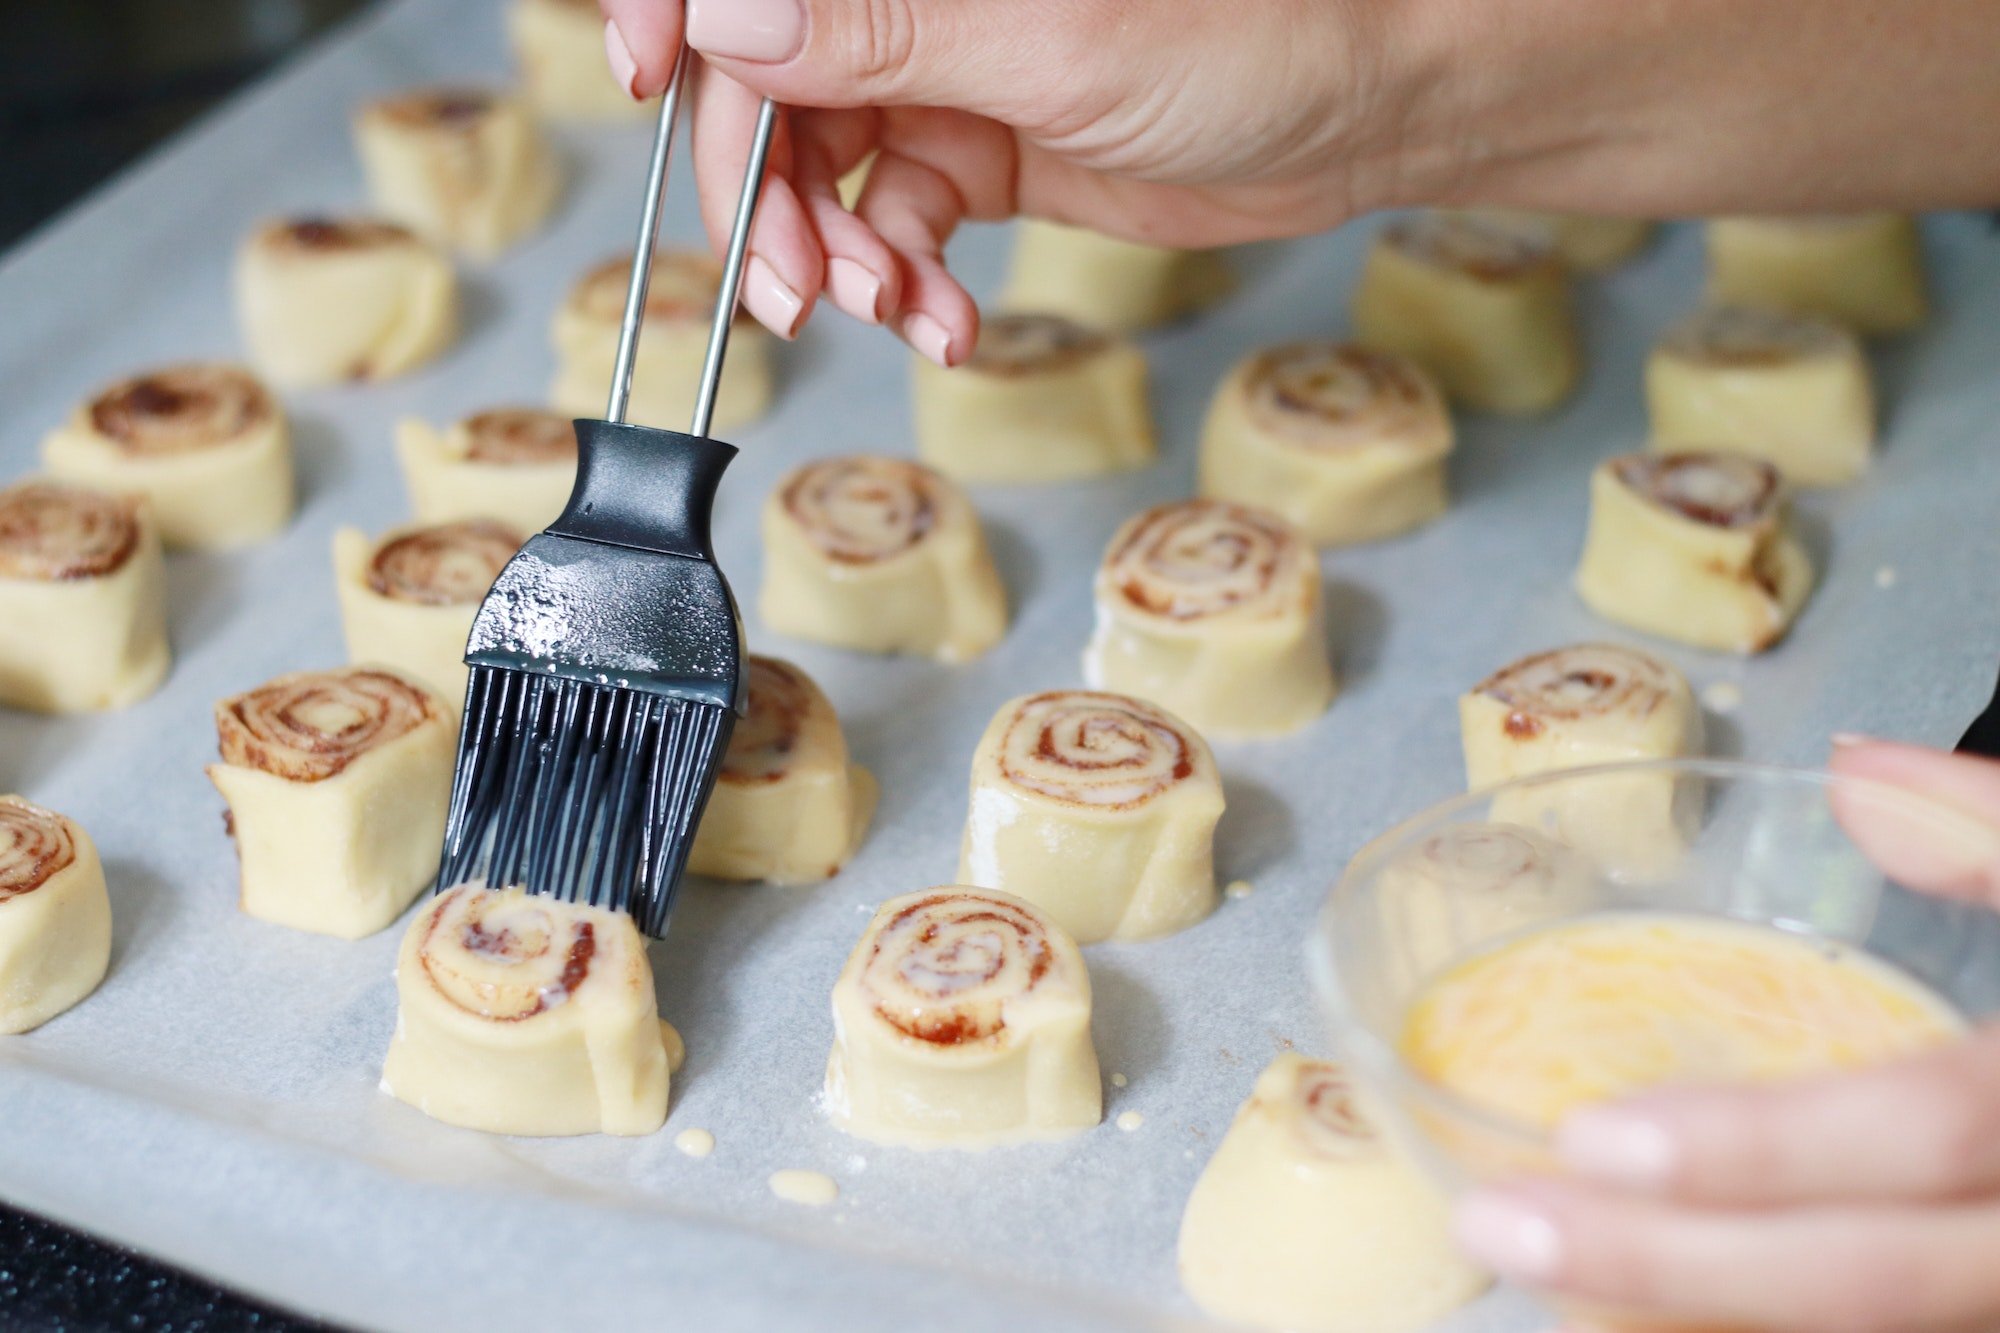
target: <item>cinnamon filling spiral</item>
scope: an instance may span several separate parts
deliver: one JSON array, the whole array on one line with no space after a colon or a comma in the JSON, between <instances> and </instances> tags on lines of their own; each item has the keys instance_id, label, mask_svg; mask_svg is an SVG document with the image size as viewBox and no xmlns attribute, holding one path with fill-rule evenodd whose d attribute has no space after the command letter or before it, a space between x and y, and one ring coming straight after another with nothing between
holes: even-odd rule
<instances>
[{"instance_id":1,"label":"cinnamon filling spiral","mask_svg":"<svg viewBox=\"0 0 2000 1333\"><path fill-rule=\"evenodd\" d=\"M876 930L858 984L882 1022L914 1039L943 1047L997 1039L1007 1030L1007 1006L1034 991L1056 965L1047 925L1039 916L1014 903L972 890L948 890L929 895L905 907Z\"/></svg>"},{"instance_id":2,"label":"cinnamon filling spiral","mask_svg":"<svg viewBox=\"0 0 2000 1333\"><path fill-rule=\"evenodd\" d=\"M1840 351L1849 339L1838 326L1820 319L1762 308L1723 306L1703 310L1674 326L1662 339L1662 346L1676 356L1720 367L1749 369L1780 366L1796 360Z\"/></svg>"},{"instance_id":3,"label":"cinnamon filling spiral","mask_svg":"<svg viewBox=\"0 0 2000 1333\"><path fill-rule=\"evenodd\" d=\"M137 502L62 483L31 481L0 491L0 577L49 581L64 581L107 576L122 568L137 550L140 534Z\"/></svg>"},{"instance_id":4,"label":"cinnamon filling spiral","mask_svg":"<svg viewBox=\"0 0 2000 1333\"><path fill-rule=\"evenodd\" d=\"M1242 617L1273 617L1296 609L1310 584L1310 566L1304 544L1285 523L1261 510L1222 501L1197 499L1155 507L1130 521L1105 558L1104 577L1130 607L1167 619L1184 621L1230 614Z\"/></svg>"},{"instance_id":5,"label":"cinnamon filling spiral","mask_svg":"<svg viewBox=\"0 0 2000 1333\"><path fill-rule=\"evenodd\" d=\"M1429 880L1454 892L1543 898L1563 878L1576 872L1577 866L1569 851L1519 826L1501 823L1470 823L1451 826L1430 836L1414 850L1415 865Z\"/></svg>"},{"instance_id":6,"label":"cinnamon filling spiral","mask_svg":"<svg viewBox=\"0 0 2000 1333\"><path fill-rule=\"evenodd\" d=\"M1694 522L1731 529L1753 526L1771 518L1780 498L1780 477L1776 468L1767 462L1734 455L1677 453L1628 455L1612 464L1619 480L1630 489Z\"/></svg>"},{"instance_id":7,"label":"cinnamon filling spiral","mask_svg":"<svg viewBox=\"0 0 2000 1333\"><path fill-rule=\"evenodd\" d=\"M366 667L331 671L298 673L277 678L262 687L219 703L216 710L220 755L227 764L253 768L293 782L315 782L336 776L363 754L394 741L442 714L429 695L396 675Z\"/></svg>"},{"instance_id":8,"label":"cinnamon filling spiral","mask_svg":"<svg viewBox=\"0 0 2000 1333\"><path fill-rule=\"evenodd\" d=\"M579 450L573 421L562 414L538 408L498 408L477 413L463 422L467 442L466 457L469 461L492 466L531 466L575 461Z\"/></svg>"},{"instance_id":9,"label":"cinnamon filling spiral","mask_svg":"<svg viewBox=\"0 0 2000 1333\"><path fill-rule=\"evenodd\" d=\"M851 565L885 561L917 546L937 527L941 480L927 468L901 460L858 456L824 460L799 469L781 488L781 503L809 541L830 559Z\"/></svg>"},{"instance_id":10,"label":"cinnamon filling spiral","mask_svg":"<svg viewBox=\"0 0 2000 1333\"><path fill-rule=\"evenodd\" d=\"M1119 695L1081 691L1053 691L1030 697L1020 705L1005 732L996 758L1001 777L1014 786L1054 800L1102 809L1130 809L1147 803L1193 775L1196 756L1188 732L1168 715L1138 700Z\"/></svg>"},{"instance_id":11,"label":"cinnamon filling spiral","mask_svg":"<svg viewBox=\"0 0 2000 1333\"><path fill-rule=\"evenodd\" d=\"M705 322L711 317L721 289L722 265L705 254L685 251L666 251L655 254L651 264L644 313L645 320L668 322ZM591 319L616 325L622 320L631 266L629 257L604 261L582 278L571 297L573 308Z\"/></svg>"},{"instance_id":12,"label":"cinnamon filling spiral","mask_svg":"<svg viewBox=\"0 0 2000 1333\"><path fill-rule=\"evenodd\" d=\"M74 862L75 846L67 821L61 816L16 797L0 798L0 902L34 891Z\"/></svg>"},{"instance_id":13,"label":"cinnamon filling spiral","mask_svg":"<svg viewBox=\"0 0 2000 1333\"><path fill-rule=\"evenodd\" d=\"M1356 1105L1354 1087L1339 1066L1326 1062L1312 1062L1302 1071L1294 1091L1303 1113L1295 1121L1301 1141L1315 1155L1336 1160L1351 1158L1376 1146L1377 1133Z\"/></svg>"},{"instance_id":14,"label":"cinnamon filling spiral","mask_svg":"<svg viewBox=\"0 0 2000 1333\"><path fill-rule=\"evenodd\" d=\"M752 656L748 659L749 703L747 714L735 724L718 779L742 785L776 783L788 775L804 721L813 706L813 688L797 668L776 659Z\"/></svg>"},{"instance_id":15,"label":"cinnamon filling spiral","mask_svg":"<svg viewBox=\"0 0 2000 1333\"><path fill-rule=\"evenodd\" d=\"M1473 279L1488 282L1510 281L1540 269L1560 266L1552 234L1541 228L1454 213L1422 213L1398 220L1383 232L1386 243L1421 263L1455 270Z\"/></svg>"},{"instance_id":16,"label":"cinnamon filling spiral","mask_svg":"<svg viewBox=\"0 0 2000 1333\"><path fill-rule=\"evenodd\" d=\"M983 324L975 350L967 365L992 376L1020 377L1064 369L1099 354L1109 346L1108 337L1057 315L1017 313L993 316Z\"/></svg>"},{"instance_id":17,"label":"cinnamon filling spiral","mask_svg":"<svg viewBox=\"0 0 2000 1333\"><path fill-rule=\"evenodd\" d=\"M91 401L87 412L96 432L128 454L143 457L179 455L234 442L272 421L277 411L268 390L251 374L232 366L191 364L164 368L111 386Z\"/></svg>"},{"instance_id":18,"label":"cinnamon filling spiral","mask_svg":"<svg viewBox=\"0 0 2000 1333\"><path fill-rule=\"evenodd\" d=\"M372 556L368 573L369 587L377 594L393 600L428 605L459 605L481 601L502 569L520 547L523 539L508 527L489 520L464 520L414 530L381 544Z\"/></svg>"},{"instance_id":19,"label":"cinnamon filling spiral","mask_svg":"<svg viewBox=\"0 0 2000 1333\"><path fill-rule=\"evenodd\" d=\"M1333 449L1389 441L1418 444L1442 417L1442 404L1437 390L1406 360L1353 345L1311 340L1266 349L1251 363L1246 382L1250 412L1263 428L1306 447Z\"/></svg>"},{"instance_id":20,"label":"cinnamon filling spiral","mask_svg":"<svg viewBox=\"0 0 2000 1333\"><path fill-rule=\"evenodd\" d=\"M463 885L441 894L431 908L417 956L425 976L442 997L466 1012L494 1022L520 1022L563 1004L587 981L598 952L595 925L549 900L518 893L498 893L473 885Z\"/></svg>"},{"instance_id":21,"label":"cinnamon filling spiral","mask_svg":"<svg viewBox=\"0 0 2000 1333\"><path fill-rule=\"evenodd\" d=\"M386 248L391 246L416 244L414 234L400 225L373 219L337 219L310 217L273 223L260 236L260 243L268 249L308 253L332 253Z\"/></svg>"},{"instance_id":22,"label":"cinnamon filling spiral","mask_svg":"<svg viewBox=\"0 0 2000 1333\"><path fill-rule=\"evenodd\" d=\"M1550 722L1566 722L1618 712L1637 718L1647 717L1666 704L1670 694L1668 668L1648 655L1614 645L1592 644L1558 649L1531 656L1499 670L1476 687L1476 691L1502 702L1510 711L1504 725L1508 735L1528 740L1541 734Z\"/></svg>"}]
</instances>

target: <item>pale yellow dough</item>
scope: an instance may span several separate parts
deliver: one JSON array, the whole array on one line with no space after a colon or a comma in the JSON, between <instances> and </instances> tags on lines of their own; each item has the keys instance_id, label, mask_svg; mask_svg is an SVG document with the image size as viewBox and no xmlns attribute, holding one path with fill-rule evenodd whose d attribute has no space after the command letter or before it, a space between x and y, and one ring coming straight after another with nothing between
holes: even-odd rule
<instances>
[{"instance_id":1,"label":"pale yellow dough","mask_svg":"<svg viewBox=\"0 0 2000 1333\"><path fill-rule=\"evenodd\" d=\"M1308 341L1261 349L1236 364L1212 399L1201 440L1200 493L1206 497L1262 507L1292 522L1310 542L1323 546L1373 541L1412 529L1441 516L1447 507L1446 459L1454 444L1453 426L1440 391L1423 370L1402 357L1329 341Z\"/></svg>"},{"instance_id":2,"label":"pale yellow dough","mask_svg":"<svg viewBox=\"0 0 2000 1333\"><path fill-rule=\"evenodd\" d=\"M641 331L633 365L627 420L674 431L687 429L696 400L721 281L721 265L702 252L662 250L653 259ZM602 262L580 279L554 317L550 335L558 364L549 398L553 407L574 417L601 418L606 408L630 273L629 258ZM739 316L734 324L714 409L713 430L719 432L754 420L768 409L774 390L773 336L756 322Z\"/></svg>"},{"instance_id":3,"label":"pale yellow dough","mask_svg":"<svg viewBox=\"0 0 2000 1333\"><path fill-rule=\"evenodd\" d=\"M1210 914L1218 901L1213 862L1213 834L1225 806L1220 779L1209 747L1185 722L1144 701L1108 693L1055 691L1012 699L997 712L975 750L959 869L960 882L1013 893L1033 903L1080 943L1159 937L1191 926Z\"/></svg>"},{"instance_id":4,"label":"pale yellow dough","mask_svg":"<svg viewBox=\"0 0 2000 1333\"><path fill-rule=\"evenodd\" d=\"M1365 1113L1342 1066L1286 1052L1266 1068L1197 1182L1183 1217L1178 1246L1179 1271L1188 1294L1209 1314L1232 1323L1295 1333L1392 1333L1423 1328L1476 1297L1489 1285L1489 1278L1459 1257L1451 1237L1447 1200Z\"/></svg>"},{"instance_id":5,"label":"pale yellow dough","mask_svg":"<svg viewBox=\"0 0 2000 1333\"><path fill-rule=\"evenodd\" d=\"M748 656L749 713L735 723L730 743L691 850L688 865L690 872L728 880L755 880L784 885L808 884L833 877L857 848L873 813L878 793L873 775L851 761L834 707L817 685L796 666L776 658Z\"/></svg>"},{"instance_id":6,"label":"pale yellow dough","mask_svg":"<svg viewBox=\"0 0 2000 1333\"><path fill-rule=\"evenodd\" d=\"M542 530L560 514L573 488L577 464L577 446L572 419L560 413L536 408L497 408L474 414L441 431L418 419L405 418L396 425L396 451L414 515L420 523L431 524L490 518L527 535Z\"/></svg>"},{"instance_id":7,"label":"pale yellow dough","mask_svg":"<svg viewBox=\"0 0 2000 1333\"><path fill-rule=\"evenodd\" d=\"M297 388L397 376L433 359L451 343L457 332L457 285L451 262L443 251L396 224L371 220L292 219L262 224L245 242L236 263L236 304L243 337L252 360L263 374L282 387Z\"/></svg>"},{"instance_id":8,"label":"pale yellow dough","mask_svg":"<svg viewBox=\"0 0 2000 1333\"><path fill-rule=\"evenodd\" d=\"M493 580L525 540L522 534L506 525L481 518L441 524L400 528L372 541L356 528L342 527L333 534L333 562L343 628L350 662L382 662L414 676L458 709L465 696L469 673L463 659L473 619Z\"/></svg>"},{"instance_id":9,"label":"pale yellow dough","mask_svg":"<svg viewBox=\"0 0 2000 1333\"><path fill-rule=\"evenodd\" d=\"M664 1123L670 1092L670 1050L679 1040L659 1019L645 943L628 915L609 910L463 884L432 899L405 931L397 962L398 1021L384 1064L381 1089L440 1121L493 1133L536 1136L652 1134Z\"/></svg>"},{"instance_id":10,"label":"pale yellow dough","mask_svg":"<svg viewBox=\"0 0 2000 1333\"><path fill-rule=\"evenodd\" d=\"M1009 276L999 304L1006 309L1060 314L1087 326L1123 332L1143 331L1202 311L1225 299L1236 287L1235 275L1224 258L1216 252L1155 247L1049 221L1024 219L1017 225Z\"/></svg>"},{"instance_id":11,"label":"pale yellow dough","mask_svg":"<svg viewBox=\"0 0 2000 1333\"><path fill-rule=\"evenodd\" d=\"M111 937L111 911L103 869L92 840L75 821L14 796L0 796L0 1035L29 1031L77 1004L97 988L108 967Z\"/></svg>"},{"instance_id":12,"label":"pale yellow dough","mask_svg":"<svg viewBox=\"0 0 2000 1333\"><path fill-rule=\"evenodd\" d=\"M388 926L436 875L455 754L455 728L442 701L415 681L382 667L353 667L335 671L291 673L215 705L221 760L206 771L226 802L241 865L240 907L246 914L281 925L352 940Z\"/></svg>"},{"instance_id":13,"label":"pale yellow dough","mask_svg":"<svg viewBox=\"0 0 2000 1333\"><path fill-rule=\"evenodd\" d=\"M1922 323L1929 313L1921 234L1915 219L1901 214L1875 213L1848 216L1734 217L1712 219L1707 225L1708 271L1707 296L1711 303L1771 308L1825 317L1866 336L1905 332Z\"/></svg>"},{"instance_id":14,"label":"pale yellow dough","mask_svg":"<svg viewBox=\"0 0 2000 1333\"><path fill-rule=\"evenodd\" d=\"M272 535L290 520L294 499L292 456L286 418L273 396L249 371L232 365L191 363L160 368L113 384L79 406L69 421L44 439L43 462L52 476L99 488L145 495L165 546L186 549L225 549L251 543Z\"/></svg>"},{"instance_id":15,"label":"pale yellow dough","mask_svg":"<svg viewBox=\"0 0 2000 1333\"><path fill-rule=\"evenodd\" d=\"M977 657L1002 639L1008 622L1005 593L976 513L959 487L927 467L891 458L856 456L819 460L789 473L767 499L763 511L764 575L759 597L760 616L772 632L861 651L916 654L959 663Z\"/></svg>"},{"instance_id":16,"label":"pale yellow dough","mask_svg":"<svg viewBox=\"0 0 2000 1333\"><path fill-rule=\"evenodd\" d=\"M1475 216L1483 216L1509 225L1545 228L1567 268L1580 273L1601 273L1628 263L1651 243L1658 225L1650 220L1572 214L1528 212L1499 209L1473 210Z\"/></svg>"},{"instance_id":17,"label":"pale yellow dough","mask_svg":"<svg viewBox=\"0 0 2000 1333\"><path fill-rule=\"evenodd\" d=\"M834 1042L826 1074L825 1106L839 1128L870 1141L908 1146L974 1148L1027 1139L1060 1137L1092 1127L1102 1118L1099 1068L1090 1034L1091 992L1087 970L1075 943L1049 918L1030 904L1008 894L948 886L893 898L881 906L848 959L833 990Z\"/></svg>"},{"instance_id":18,"label":"pale yellow dough","mask_svg":"<svg viewBox=\"0 0 2000 1333\"><path fill-rule=\"evenodd\" d=\"M1147 400L1147 367L1143 352L1127 341L1052 315L1015 313L991 316L983 326L978 347L964 364L948 370L920 357L912 360L913 409L919 454L941 472L967 482L1034 483L1105 474L1141 466L1155 458L1154 428Z\"/></svg>"},{"instance_id":19,"label":"pale yellow dough","mask_svg":"<svg viewBox=\"0 0 2000 1333\"><path fill-rule=\"evenodd\" d=\"M1814 571L1790 528L1788 501L1781 477L1769 463L1726 454L1630 454L1603 462L1592 476L1590 520L1575 585L1587 606L1606 619L1670 639L1713 650L1752 653L1771 647L1786 633L1812 588Z\"/></svg>"},{"instance_id":20,"label":"pale yellow dough","mask_svg":"<svg viewBox=\"0 0 2000 1333\"><path fill-rule=\"evenodd\" d=\"M1776 464L1789 482L1801 485L1837 485L1856 479L1868 469L1875 438L1875 407L1869 365L1858 339L1840 326L1814 317L1742 307L1715 307L1698 313L1672 328L1655 347L1645 367L1652 447L1667 452L1696 449L1746 454Z\"/></svg>"},{"instance_id":21,"label":"pale yellow dough","mask_svg":"<svg viewBox=\"0 0 2000 1333\"><path fill-rule=\"evenodd\" d=\"M354 118L357 147L375 209L383 216L407 226L420 235L480 259L490 259L542 227L558 199L561 179L554 157L524 102L514 97L477 89L424 89L371 101Z\"/></svg>"},{"instance_id":22,"label":"pale yellow dough","mask_svg":"<svg viewBox=\"0 0 2000 1333\"><path fill-rule=\"evenodd\" d=\"M1083 656L1083 675L1091 687L1156 701L1210 737L1267 737L1296 731L1324 713L1337 689L1326 643L1321 576L1315 552L1294 528L1272 513L1220 501L1197 499L1160 506L1133 517L1115 533L1094 581L1096 628Z\"/></svg>"},{"instance_id":23,"label":"pale yellow dough","mask_svg":"<svg viewBox=\"0 0 2000 1333\"><path fill-rule=\"evenodd\" d=\"M527 95L537 111L552 118L568 120L635 120L650 114L655 104L636 101L614 79L607 59L604 16L593 0L513 0L506 12L506 27Z\"/></svg>"},{"instance_id":24,"label":"pale yellow dough","mask_svg":"<svg viewBox=\"0 0 2000 1333\"><path fill-rule=\"evenodd\" d=\"M1375 349L1405 355L1429 371L1452 400L1474 410L1507 414L1532 414L1552 408L1570 396L1580 374L1581 358L1567 271L1546 230L1456 214L1418 214L1390 223L1372 245L1354 298L1352 316L1358 342Z\"/></svg>"},{"instance_id":25,"label":"pale yellow dough","mask_svg":"<svg viewBox=\"0 0 2000 1333\"><path fill-rule=\"evenodd\" d=\"M0 491L0 704L47 713L68 713L122 708L154 692L166 675L172 660L166 636L164 567L159 536L146 501L61 482L29 480Z\"/></svg>"}]
</instances>

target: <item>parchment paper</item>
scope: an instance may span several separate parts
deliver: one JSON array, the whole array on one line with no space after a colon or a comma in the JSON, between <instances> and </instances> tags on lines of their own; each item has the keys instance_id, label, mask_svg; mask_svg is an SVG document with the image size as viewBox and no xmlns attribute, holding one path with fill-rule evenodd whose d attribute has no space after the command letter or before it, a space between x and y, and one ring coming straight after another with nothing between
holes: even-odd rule
<instances>
[{"instance_id":1,"label":"parchment paper","mask_svg":"<svg viewBox=\"0 0 2000 1333\"><path fill-rule=\"evenodd\" d=\"M992 709L1017 690L1075 684L1090 622L1089 575L1113 526L1138 507L1188 492L1200 412L1226 366L1254 344L1340 330L1368 221L1323 239L1245 253L1236 299L1195 323L1148 339L1165 460L1145 472L1088 484L977 492L1018 611L1004 646L965 669L840 654L750 631L755 647L793 657L824 684L884 794L872 835L842 877L808 891L693 884L655 961L662 1007L690 1045L666 1131L649 1139L501 1140L438 1125L375 1090L395 1005L390 972L399 927L357 944L294 933L237 914L234 857L201 765L214 753L211 701L283 671L343 660L327 547L337 523L380 529L406 517L389 441L398 415L445 421L496 402L541 400L552 370L546 323L575 275L630 243L648 131L640 126L560 134L574 182L555 226L494 266L467 270L467 333L443 361L403 381L293 396L303 508L282 538L244 554L169 559L175 669L162 692L121 715L55 720L0 713L0 787L78 817L104 850L117 924L112 971L98 995L34 1034L0 1041L0 1194L321 1316L386 1328L1159 1328L1197 1319L1175 1282L1172 1247L1185 1195L1262 1064L1282 1047L1321 1048L1300 949L1315 906L1349 854L1384 826L1460 786L1454 695L1516 654L1608 631L1568 591L1593 461L1641 441L1639 368L1650 336L1697 298L1700 238L1689 228L1582 297L1592 364L1582 396L1545 421L1464 420L1450 517L1405 539L1330 555L1331 624L1345 692L1322 722L1286 741L1218 747L1230 805L1220 830L1220 872L1256 886L1199 927L1161 943L1090 950L1102 1067L1130 1081L1107 1089L1106 1124L1075 1142L970 1155L877 1150L831 1130L814 1105L830 1037L827 990L874 903L953 876L969 754ZM1835 727L1949 743L1982 702L2000 646L1999 239L1964 217L1931 229L1940 316L1878 357L1891 415L1881 464L1867 483L1800 506L1822 582L1790 642L1748 663L1654 645L1701 685L1740 683L1743 708L1711 722L1719 753L1813 764ZM362 206L346 114L362 97L437 78L498 79L507 69L496 4L442 0L381 9L206 122L0 262L0 478L32 470L39 437L100 381L163 359L236 354L228 269L237 239L263 214ZM734 438L745 449L720 498L719 552L748 608L760 573L755 510L779 473L808 455L910 448L906 358L887 336L826 311L786 357L778 410ZM840 1181L839 1204L817 1212L774 1199L765 1178L778 1167L819 1168ZM1008 237L990 228L965 235L953 258L982 291L999 280ZM1527 1301L1498 1294L1449 1325L1470 1333L1538 1328ZM692 1125L715 1131L714 1156L690 1160L670 1140ZM669 229L695 236L684 171Z\"/></svg>"}]
</instances>

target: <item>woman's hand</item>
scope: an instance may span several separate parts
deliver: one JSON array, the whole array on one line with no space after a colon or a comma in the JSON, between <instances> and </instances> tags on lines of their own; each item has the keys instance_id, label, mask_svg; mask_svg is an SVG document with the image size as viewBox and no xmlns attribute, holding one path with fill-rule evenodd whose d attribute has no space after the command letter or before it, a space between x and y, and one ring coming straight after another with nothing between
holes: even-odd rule
<instances>
[{"instance_id":1,"label":"woman's hand","mask_svg":"<svg viewBox=\"0 0 2000 1333\"><path fill-rule=\"evenodd\" d=\"M1513 1280L1572 1299L1722 1326L1818 1333L1909 1333L2000 1329L2000 1026L1989 1026L1967 1042L1891 1065L1770 1088L1672 1091L1576 1113L1558 1131L1558 1149L1571 1175L1476 1193L1460 1203L1460 1237L1474 1256ZM1903 745L1849 740L1836 747L1833 770L1914 790L1966 816L1991 841L1972 875L1965 857L1918 856L1907 864L1937 870L1936 880L1915 885L2000 906L2000 764ZM1881 846L1915 845L1891 828Z\"/></svg>"}]
</instances>

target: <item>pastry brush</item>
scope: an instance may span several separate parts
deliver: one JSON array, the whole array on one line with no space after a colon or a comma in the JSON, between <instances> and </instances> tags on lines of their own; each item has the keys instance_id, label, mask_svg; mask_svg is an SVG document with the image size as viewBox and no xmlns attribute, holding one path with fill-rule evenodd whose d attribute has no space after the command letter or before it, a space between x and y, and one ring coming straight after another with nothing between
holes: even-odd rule
<instances>
[{"instance_id":1,"label":"pastry brush","mask_svg":"<svg viewBox=\"0 0 2000 1333\"><path fill-rule=\"evenodd\" d=\"M707 437L775 117L773 103L762 109L738 205L693 418L688 433L642 427L624 420L676 120L689 60L684 50L662 102L605 420L577 420L578 474L567 508L504 567L477 613L464 657L470 671L437 888L477 881L629 913L647 935L662 935L693 837L746 693L740 617L710 544L710 519L715 490L736 449Z\"/></svg>"}]
</instances>

